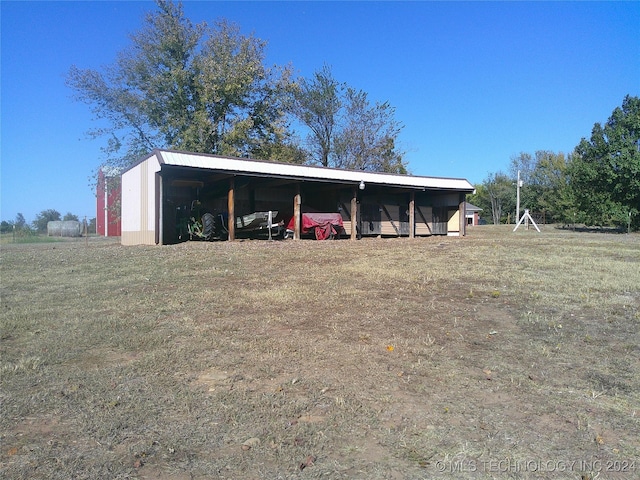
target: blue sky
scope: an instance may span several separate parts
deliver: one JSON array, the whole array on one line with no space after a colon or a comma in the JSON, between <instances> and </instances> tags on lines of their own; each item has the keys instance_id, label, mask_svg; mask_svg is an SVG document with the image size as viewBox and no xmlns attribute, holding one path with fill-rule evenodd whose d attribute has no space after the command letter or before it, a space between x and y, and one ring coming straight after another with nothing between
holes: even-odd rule
<instances>
[{"instance_id":1,"label":"blue sky","mask_svg":"<svg viewBox=\"0 0 640 480\"><path fill-rule=\"evenodd\" d=\"M595 122L604 122L627 94L640 95L640 2L210 2L186 1L184 10L193 23L224 18L239 24L243 31L267 41L267 64L291 64L299 75L309 76L325 63L331 66L335 78L368 93L371 100L388 101L396 108L396 118L405 125L400 138L412 174L464 178L478 184L491 172L507 170L511 156L541 149L568 153L590 132ZM141 28L145 12L155 8L154 2L1 2L1 127L0 160L1 192L0 219L13 220L19 211L30 223L40 211L51 208L89 218L97 215L91 177L103 160L101 141L89 139L85 134L94 124L87 106L74 101L64 79L70 67L99 69L114 62L117 53L130 44L128 36Z\"/></svg>"}]
</instances>

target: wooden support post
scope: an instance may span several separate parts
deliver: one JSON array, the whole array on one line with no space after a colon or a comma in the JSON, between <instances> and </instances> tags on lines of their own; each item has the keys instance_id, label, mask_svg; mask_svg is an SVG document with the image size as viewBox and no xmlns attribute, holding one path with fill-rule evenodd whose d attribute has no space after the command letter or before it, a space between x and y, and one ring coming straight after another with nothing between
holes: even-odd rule
<instances>
[{"instance_id":1,"label":"wooden support post","mask_svg":"<svg viewBox=\"0 0 640 480\"><path fill-rule=\"evenodd\" d=\"M415 192L410 192L409 211L409 238L415 238Z\"/></svg>"},{"instance_id":2,"label":"wooden support post","mask_svg":"<svg viewBox=\"0 0 640 480\"><path fill-rule=\"evenodd\" d=\"M466 236L466 210L465 208L466 196L464 193L460 193L459 216L459 236Z\"/></svg>"},{"instance_id":3,"label":"wooden support post","mask_svg":"<svg viewBox=\"0 0 640 480\"><path fill-rule=\"evenodd\" d=\"M351 225L350 240L357 240L357 227L359 220L357 210L357 189L353 188L350 208L351 210L350 217L351 215Z\"/></svg>"},{"instance_id":4,"label":"wooden support post","mask_svg":"<svg viewBox=\"0 0 640 480\"><path fill-rule=\"evenodd\" d=\"M228 241L235 241L235 187L234 178L231 178L229 183L228 202Z\"/></svg>"},{"instance_id":5,"label":"wooden support post","mask_svg":"<svg viewBox=\"0 0 640 480\"><path fill-rule=\"evenodd\" d=\"M300 186L298 183L296 186L296 193L294 199L294 240L301 240L301 199Z\"/></svg>"}]
</instances>

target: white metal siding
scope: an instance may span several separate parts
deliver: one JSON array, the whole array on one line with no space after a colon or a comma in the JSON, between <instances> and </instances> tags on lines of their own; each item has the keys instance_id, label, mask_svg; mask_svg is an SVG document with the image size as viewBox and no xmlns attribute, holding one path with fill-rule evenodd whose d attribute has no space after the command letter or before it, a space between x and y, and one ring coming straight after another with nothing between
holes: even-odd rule
<instances>
[{"instance_id":1,"label":"white metal siding","mask_svg":"<svg viewBox=\"0 0 640 480\"><path fill-rule=\"evenodd\" d=\"M122 232L131 232L140 230L140 223L141 219L139 215L141 202L140 189L139 187L142 168L143 163L124 173L122 177L122 195L121 199L123 207L121 212L122 228Z\"/></svg>"},{"instance_id":2,"label":"white metal siding","mask_svg":"<svg viewBox=\"0 0 640 480\"><path fill-rule=\"evenodd\" d=\"M122 228L121 243L125 245L148 244L155 244L156 207L155 175L161 168L154 155L126 172L122 176Z\"/></svg>"}]
</instances>

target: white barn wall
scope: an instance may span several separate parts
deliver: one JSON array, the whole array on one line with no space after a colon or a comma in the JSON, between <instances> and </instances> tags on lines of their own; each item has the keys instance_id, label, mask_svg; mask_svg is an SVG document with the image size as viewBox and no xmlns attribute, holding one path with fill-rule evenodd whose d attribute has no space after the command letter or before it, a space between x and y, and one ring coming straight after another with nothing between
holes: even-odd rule
<instances>
[{"instance_id":1,"label":"white barn wall","mask_svg":"<svg viewBox=\"0 0 640 480\"><path fill-rule=\"evenodd\" d=\"M127 207L122 209L122 221L121 244L126 245L134 245L143 244L152 245L156 243L156 192L155 181L156 173L160 171L160 165L155 156L151 156L125 173L122 177L122 205Z\"/></svg>"}]
</instances>

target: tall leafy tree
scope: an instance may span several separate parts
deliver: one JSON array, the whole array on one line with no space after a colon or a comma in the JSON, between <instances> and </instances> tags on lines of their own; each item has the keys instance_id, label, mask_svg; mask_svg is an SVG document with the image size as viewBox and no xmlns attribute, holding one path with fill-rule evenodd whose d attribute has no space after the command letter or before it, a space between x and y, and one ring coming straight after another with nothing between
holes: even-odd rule
<instances>
[{"instance_id":1,"label":"tall leafy tree","mask_svg":"<svg viewBox=\"0 0 640 480\"><path fill-rule=\"evenodd\" d=\"M20 229L26 226L26 221L24 215L21 213L17 213L15 220L14 219L14 224L17 229Z\"/></svg>"},{"instance_id":2,"label":"tall leafy tree","mask_svg":"<svg viewBox=\"0 0 640 480\"><path fill-rule=\"evenodd\" d=\"M501 172L490 174L482 184L476 186L476 194L468 196L468 200L483 209L485 214L492 213L494 223L503 221L516 212L518 171L523 185L520 191L520 210L528 209L533 213L544 213L547 222L558 222L569 223L575 220L576 209L572 190L569 183L569 167L572 157L566 158L563 153L555 153L550 151L540 150L533 154L522 152L511 157L509 175Z\"/></svg>"},{"instance_id":3,"label":"tall leafy tree","mask_svg":"<svg viewBox=\"0 0 640 480\"><path fill-rule=\"evenodd\" d=\"M481 217L485 219L490 216L492 211L491 206L491 200L488 192L484 183L474 185L475 193L469 194L466 197L466 201L482 209Z\"/></svg>"},{"instance_id":4,"label":"tall leafy tree","mask_svg":"<svg viewBox=\"0 0 640 480\"><path fill-rule=\"evenodd\" d=\"M291 144L284 108L285 92L290 88L289 69L269 69L264 66L266 43L252 36L242 36L238 26L224 21L218 21L213 35L208 38L196 62L198 92L208 114L206 123L196 123L197 131L191 131L189 137L193 144L189 149L196 149L204 136L209 142L207 150L240 156L266 156L263 152L285 152L280 147Z\"/></svg>"},{"instance_id":5,"label":"tall leafy tree","mask_svg":"<svg viewBox=\"0 0 640 480\"><path fill-rule=\"evenodd\" d=\"M395 118L395 109L388 102L371 104L367 95L364 91L347 88L345 96L346 104L344 112L344 124L341 130L336 136L334 148L335 152L335 166L341 168L407 174L406 164L403 160L403 153L396 147L396 140L403 127Z\"/></svg>"},{"instance_id":6,"label":"tall leafy tree","mask_svg":"<svg viewBox=\"0 0 640 480\"><path fill-rule=\"evenodd\" d=\"M573 221L576 212L568 174L569 161L563 153L555 153L548 151L537 151L536 156L536 162L534 170L529 180L531 185L530 190L533 195L533 203L535 210L545 212L547 222L556 222L569 223Z\"/></svg>"},{"instance_id":7,"label":"tall leafy tree","mask_svg":"<svg viewBox=\"0 0 640 480\"><path fill-rule=\"evenodd\" d=\"M516 194L512 179L506 174L502 172L490 173L483 183L484 190L489 198L493 223L497 225L506 220L508 214L515 210Z\"/></svg>"},{"instance_id":8,"label":"tall leafy tree","mask_svg":"<svg viewBox=\"0 0 640 480\"><path fill-rule=\"evenodd\" d=\"M297 119L311 131L307 140L310 157L324 167L331 166L331 159L334 149L335 134L339 123L339 113L342 107L342 93L346 87L334 79L333 75L329 66L325 65L320 70L315 72L311 79L300 78L294 86L291 97L290 110Z\"/></svg>"},{"instance_id":9,"label":"tall leafy tree","mask_svg":"<svg viewBox=\"0 0 640 480\"><path fill-rule=\"evenodd\" d=\"M520 190L520 205L521 213L526 207L532 211L537 210L538 189L533 184L532 178L533 178L537 163L537 157L526 152L522 152L517 155L512 155L510 165L509 174L513 184L514 192L517 187L518 171L520 174L520 179L524 186Z\"/></svg>"},{"instance_id":10,"label":"tall leafy tree","mask_svg":"<svg viewBox=\"0 0 640 480\"><path fill-rule=\"evenodd\" d=\"M39 232L39 233L43 233L47 231L47 225L49 221L60 221L61 217L60 213L54 209L48 209L44 210L37 214L35 219L33 222L33 228Z\"/></svg>"},{"instance_id":11,"label":"tall leafy tree","mask_svg":"<svg viewBox=\"0 0 640 480\"><path fill-rule=\"evenodd\" d=\"M366 92L351 87L334 79L330 68L326 65L309 80L303 78L298 80L291 94L290 110L295 118L310 130L307 140L309 158L321 165L339 168L407 174L407 165L403 159L404 153L399 149L398 140L403 125L395 119L395 108L388 102L371 102Z\"/></svg>"},{"instance_id":12,"label":"tall leafy tree","mask_svg":"<svg viewBox=\"0 0 640 480\"><path fill-rule=\"evenodd\" d=\"M590 139L583 138L575 150L569 171L571 184L577 207L582 213L584 222L597 225L626 225L630 215L634 228L640 228L640 128L640 97L625 96L621 107L616 108L604 126L598 123L594 125Z\"/></svg>"},{"instance_id":13,"label":"tall leafy tree","mask_svg":"<svg viewBox=\"0 0 640 480\"><path fill-rule=\"evenodd\" d=\"M531 179L534 173L538 160L538 153L534 156L526 152L521 152L517 155L513 155L511 158L509 173L512 179L517 179L518 173L520 171L520 179L525 183L531 183Z\"/></svg>"},{"instance_id":14,"label":"tall leafy tree","mask_svg":"<svg viewBox=\"0 0 640 480\"><path fill-rule=\"evenodd\" d=\"M287 127L281 91L287 87L289 74L286 68L266 68L264 64L266 43L254 37L242 35L238 26L222 20L211 29L204 23L195 25L184 16L182 4L164 0L158 0L156 10L147 14L142 29L131 36L131 46L119 54L115 64L101 71L71 67L66 82L75 92L77 99L90 105L101 126L90 133L94 136L106 136L108 140L105 148L110 164L117 167L128 166L133 160L155 148L178 148L197 152L244 156L280 155L286 161L298 161L296 144Z\"/></svg>"},{"instance_id":15,"label":"tall leafy tree","mask_svg":"<svg viewBox=\"0 0 640 480\"><path fill-rule=\"evenodd\" d=\"M14 225L12 222L8 222L4 220L0 222L0 233L7 233L12 231L14 227Z\"/></svg>"},{"instance_id":16,"label":"tall leafy tree","mask_svg":"<svg viewBox=\"0 0 640 480\"><path fill-rule=\"evenodd\" d=\"M575 210L570 190L568 172L568 161L563 153L556 153L544 150L539 150L533 155L529 153L523 152L511 158L510 174L515 186L520 171L520 178L523 183L520 194L521 200L521 209L527 208L534 212L544 212L548 222L566 222L572 219L572 215Z\"/></svg>"}]
</instances>

